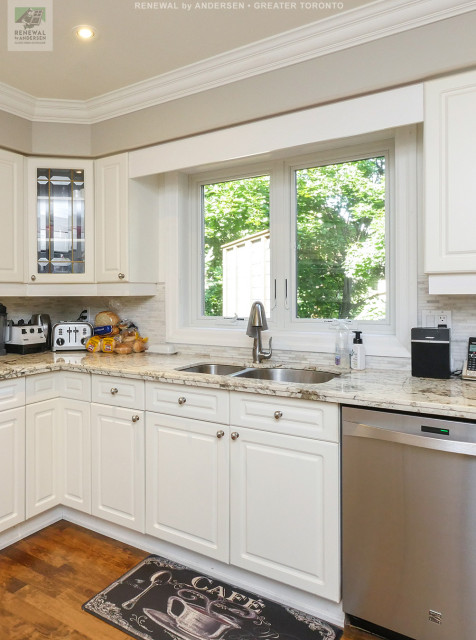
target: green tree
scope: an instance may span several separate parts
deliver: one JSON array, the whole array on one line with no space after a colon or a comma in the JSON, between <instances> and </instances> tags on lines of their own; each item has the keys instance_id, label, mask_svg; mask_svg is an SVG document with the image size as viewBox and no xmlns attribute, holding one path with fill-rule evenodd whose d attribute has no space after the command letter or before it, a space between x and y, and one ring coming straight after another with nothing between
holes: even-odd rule
<instances>
[{"instance_id":1,"label":"green tree","mask_svg":"<svg viewBox=\"0 0 476 640\"><path fill-rule=\"evenodd\" d=\"M203 186L205 280L204 313L211 316L221 316L223 312L223 283L222 245L261 231L269 229L269 176L258 176Z\"/></svg>"},{"instance_id":2,"label":"green tree","mask_svg":"<svg viewBox=\"0 0 476 640\"><path fill-rule=\"evenodd\" d=\"M378 318L385 315L385 301L377 295L378 282L385 278L385 163L383 157L374 158L301 170L296 172L297 212L297 316L303 318L356 318L367 309L366 317ZM369 297L374 297L375 304L369 305Z\"/></svg>"}]
</instances>

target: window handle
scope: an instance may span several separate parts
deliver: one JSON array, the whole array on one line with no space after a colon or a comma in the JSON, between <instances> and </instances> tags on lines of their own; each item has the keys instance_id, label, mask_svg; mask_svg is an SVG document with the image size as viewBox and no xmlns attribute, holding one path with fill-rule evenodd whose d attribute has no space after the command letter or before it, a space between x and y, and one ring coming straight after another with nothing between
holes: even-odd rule
<instances>
[{"instance_id":1,"label":"window handle","mask_svg":"<svg viewBox=\"0 0 476 640\"><path fill-rule=\"evenodd\" d=\"M287 311L289 309L288 296L288 280L286 277L285 282L285 295L284 306Z\"/></svg>"},{"instance_id":2,"label":"window handle","mask_svg":"<svg viewBox=\"0 0 476 640\"><path fill-rule=\"evenodd\" d=\"M271 306L271 310L276 308L277 300L277 280L275 277L274 282L274 293L273 302Z\"/></svg>"}]
</instances>

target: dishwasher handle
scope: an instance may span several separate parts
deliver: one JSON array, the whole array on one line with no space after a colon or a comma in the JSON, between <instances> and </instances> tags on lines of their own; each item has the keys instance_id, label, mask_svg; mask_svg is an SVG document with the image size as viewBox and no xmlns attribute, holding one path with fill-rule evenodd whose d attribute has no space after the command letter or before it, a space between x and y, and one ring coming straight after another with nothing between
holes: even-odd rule
<instances>
[{"instance_id":1,"label":"dishwasher handle","mask_svg":"<svg viewBox=\"0 0 476 640\"><path fill-rule=\"evenodd\" d=\"M361 437L428 449L471 456L476 456L476 443L451 440L445 440L437 438L406 433L401 431L395 431L359 423L354 423L344 422L343 429L343 435L353 437Z\"/></svg>"}]
</instances>

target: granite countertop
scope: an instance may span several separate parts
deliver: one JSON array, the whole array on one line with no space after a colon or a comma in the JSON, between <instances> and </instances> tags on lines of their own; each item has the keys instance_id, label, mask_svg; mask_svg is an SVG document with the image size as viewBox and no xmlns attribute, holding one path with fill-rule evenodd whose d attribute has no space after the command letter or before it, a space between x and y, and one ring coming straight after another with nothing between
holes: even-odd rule
<instances>
[{"instance_id":1,"label":"granite countertop","mask_svg":"<svg viewBox=\"0 0 476 640\"><path fill-rule=\"evenodd\" d=\"M442 415L476 420L476 382L466 381L456 378L445 380L412 377L409 371L382 370L372 369L360 372L346 372L327 382L320 384L286 383L183 372L177 368L208 361L207 358L181 353L170 355L147 353L124 355L74 352L45 353L20 356L12 354L0 357L0 380L57 370L70 370L183 384L288 397L293 397L354 405ZM222 360L228 364L236 364L244 367L253 366L251 362ZM307 366L302 368L331 370L335 367L313 367ZM280 366L278 362L268 362L261 367ZM212 362L219 362L215 357Z\"/></svg>"}]
</instances>

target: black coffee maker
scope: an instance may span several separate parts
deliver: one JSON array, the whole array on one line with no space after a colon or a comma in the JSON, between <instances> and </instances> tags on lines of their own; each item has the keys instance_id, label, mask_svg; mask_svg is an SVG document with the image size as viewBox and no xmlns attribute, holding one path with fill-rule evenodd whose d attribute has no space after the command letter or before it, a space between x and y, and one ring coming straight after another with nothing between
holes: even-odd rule
<instances>
[{"instance_id":1,"label":"black coffee maker","mask_svg":"<svg viewBox=\"0 0 476 640\"><path fill-rule=\"evenodd\" d=\"M0 355L5 355L6 351L5 346L5 338L7 323L7 311L4 305L0 303Z\"/></svg>"}]
</instances>

